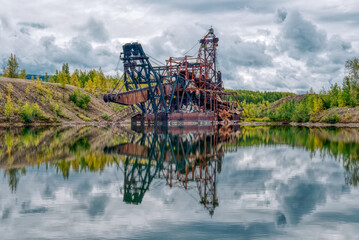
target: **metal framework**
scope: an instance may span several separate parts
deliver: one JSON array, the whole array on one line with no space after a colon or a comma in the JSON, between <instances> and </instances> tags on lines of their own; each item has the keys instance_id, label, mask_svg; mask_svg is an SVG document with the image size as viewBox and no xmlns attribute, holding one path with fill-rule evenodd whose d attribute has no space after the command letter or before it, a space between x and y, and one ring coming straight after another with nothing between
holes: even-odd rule
<instances>
[{"instance_id":1,"label":"metal framework","mask_svg":"<svg viewBox=\"0 0 359 240\"><path fill-rule=\"evenodd\" d=\"M214 33L213 28L210 28L207 34L199 41L200 45L197 56L195 57L186 56L182 57L170 57L164 66L152 66L150 60L139 43L128 43L123 46L123 52L120 57L123 62L124 68L124 74L115 87L110 93L104 95L104 102L113 102L124 105L138 106L143 115L156 114L162 113L167 115L175 113L212 113L216 120L223 120L223 116L231 120L239 120L240 114L236 104L223 99L223 95L232 94L224 91L221 72L217 71L216 62L217 57L216 52L219 40ZM121 81L122 87L118 88Z\"/></svg>"}]
</instances>

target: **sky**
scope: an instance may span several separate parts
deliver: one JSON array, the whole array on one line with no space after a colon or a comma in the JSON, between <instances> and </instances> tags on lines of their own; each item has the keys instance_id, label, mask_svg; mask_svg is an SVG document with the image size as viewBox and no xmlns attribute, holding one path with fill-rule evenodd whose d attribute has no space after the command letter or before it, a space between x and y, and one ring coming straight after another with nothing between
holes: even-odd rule
<instances>
[{"instance_id":1,"label":"sky","mask_svg":"<svg viewBox=\"0 0 359 240\"><path fill-rule=\"evenodd\" d=\"M160 0L147 1L141 0L79 0L75 1L65 0L35 0L31 1L23 0L1 1L0 14L0 66L5 66L10 53L16 53L21 68L32 74L53 74L65 62L69 63L70 69L97 69L101 67L106 74L114 75L117 71L121 71L121 64L117 64L123 44L136 41L142 44L147 54L163 62L171 56L175 57L182 56L201 39L212 25L219 40L218 65L224 79L225 88L242 89L268 91L289 91L302 94L312 88L317 91L323 88L329 88L331 84L341 83L345 73L345 61L359 55L359 2L352 0L345 1L335 0L322 1L248 0L200 0L194 1L184 0L180 1ZM198 45L187 54L192 55L198 51Z\"/></svg>"},{"instance_id":2,"label":"sky","mask_svg":"<svg viewBox=\"0 0 359 240\"><path fill-rule=\"evenodd\" d=\"M80 171L81 173L70 172L68 180L64 179L61 173L50 167L28 167L25 175L21 175L16 192L11 193L5 175L0 170L0 232L3 239L160 239L167 235L169 239L181 238L186 239L232 239L234 235L241 239L353 239L358 235L359 210L358 205L359 189L345 184L343 164L317 150L314 155L300 147L278 146L244 147L235 152L226 155L222 163L221 172L217 172L216 191L219 204L211 218L208 212L201 204L196 183L190 182L188 191L180 187L169 188L164 179L154 178L140 205L123 203L123 191L124 177L121 171L115 167L106 166L103 172Z\"/></svg>"}]
</instances>

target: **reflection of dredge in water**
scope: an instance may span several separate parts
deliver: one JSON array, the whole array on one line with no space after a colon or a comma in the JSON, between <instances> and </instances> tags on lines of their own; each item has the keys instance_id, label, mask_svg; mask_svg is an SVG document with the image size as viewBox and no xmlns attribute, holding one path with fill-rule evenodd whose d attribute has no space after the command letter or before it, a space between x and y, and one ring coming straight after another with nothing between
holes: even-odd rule
<instances>
[{"instance_id":1,"label":"reflection of dredge in water","mask_svg":"<svg viewBox=\"0 0 359 240\"><path fill-rule=\"evenodd\" d=\"M214 132L208 132L208 127L203 131L199 131L195 133L183 133L183 130L174 129L175 134L172 132L147 129L147 133L142 133L133 137L130 142L110 147L105 148L105 153L114 154L118 154L125 157L124 168L124 201L128 203L139 204L142 200L152 181L156 178L165 179L168 186L184 188L186 190L194 188L198 189L201 205L202 203L212 216L218 203L218 199L216 193L216 174L221 172L221 168L224 152L233 150L233 145L229 146L231 142L237 138L234 132L223 141L219 135Z\"/></svg>"}]
</instances>

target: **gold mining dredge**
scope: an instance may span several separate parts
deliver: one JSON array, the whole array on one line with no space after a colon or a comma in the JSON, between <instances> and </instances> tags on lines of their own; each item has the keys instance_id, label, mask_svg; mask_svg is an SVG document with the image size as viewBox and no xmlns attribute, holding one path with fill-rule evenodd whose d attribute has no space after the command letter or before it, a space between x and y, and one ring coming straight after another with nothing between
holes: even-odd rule
<instances>
[{"instance_id":1,"label":"gold mining dredge","mask_svg":"<svg viewBox=\"0 0 359 240\"><path fill-rule=\"evenodd\" d=\"M235 93L224 92L224 90L221 72L216 69L216 51L219 40L214 33L213 27L208 32L199 42L200 47L197 56L171 57L167 60L165 66L152 66L149 56L145 53L140 43L128 43L124 45L120 58L123 62L124 71L123 75L110 93L104 95L104 101L117 103L122 105L131 106L133 110L140 109L141 113L133 116L131 120L132 124L151 124L161 122L167 124L175 124L174 123L187 125L194 124L209 124L234 123L240 120L240 111L235 103L229 101L225 101L224 96Z\"/></svg>"}]
</instances>

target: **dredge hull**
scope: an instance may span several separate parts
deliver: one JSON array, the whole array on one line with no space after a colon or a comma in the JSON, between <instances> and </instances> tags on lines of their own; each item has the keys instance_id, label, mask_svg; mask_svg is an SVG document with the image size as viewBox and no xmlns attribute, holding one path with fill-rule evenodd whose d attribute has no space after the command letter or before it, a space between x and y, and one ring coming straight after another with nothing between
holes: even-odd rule
<instances>
[{"instance_id":1,"label":"dredge hull","mask_svg":"<svg viewBox=\"0 0 359 240\"><path fill-rule=\"evenodd\" d=\"M196 126L200 125L201 126L216 125L220 124L219 118L218 114L211 112L194 112L190 113L184 112L177 113L159 113L155 114L153 113L139 114L131 118L131 124L134 125L181 125ZM233 114L231 121L232 124L235 124L240 121L240 117Z\"/></svg>"}]
</instances>

